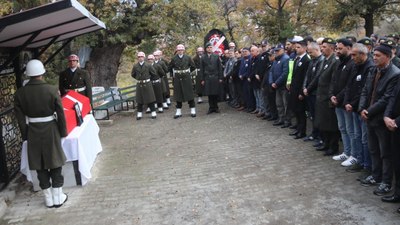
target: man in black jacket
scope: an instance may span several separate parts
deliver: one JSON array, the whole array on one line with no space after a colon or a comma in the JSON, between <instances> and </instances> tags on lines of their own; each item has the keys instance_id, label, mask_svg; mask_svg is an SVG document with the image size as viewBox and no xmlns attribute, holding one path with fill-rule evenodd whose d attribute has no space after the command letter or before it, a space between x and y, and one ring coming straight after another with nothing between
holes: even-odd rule
<instances>
[{"instance_id":1,"label":"man in black jacket","mask_svg":"<svg viewBox=\"0 0 400 225\"><path fill-rule=\"evenodd\" d=\"M357 163L349 167L346 171L351 172L358 172L364 170L365 174L363 175L370 175L371 165L371 161L368 146L368 141L367 126L366 122L362 120L360 115L357 111L359 104L361 92L368 76L374 68L374 64L372 59L368 57L369 50L365 45L358 43L353 45L351 53L352 58L355 63L350 80L345 90L344 105L347 112L352 114L355 143L353 151L355 154L352 156L356 158Z\"/></svg>"},{"instance_id":2,"label":"man in black jacket","mask_svg":"<svg viewBox=\"0 0 400 225\"><path fill-rule=\"evenodd\" d=\"M397 82L397 84L392 97L389 100L389 102L384 114L384 120L386 127L390 130L391 138L390 146L393 155L392 160L395 177L395 190L393 195L387 196L382 197L382 201L385 202L396 203L400 202L400 153L399 149L400 143L400 128L399 130L400 124L400 82ZM396 212L400 213L400 207Z\"/></svg>"},{"instance_id":3,"label":"man in black jacket","mask_svg":"<svg viewBox=\"0 0 400 225\"><path fill-rule=\"evenodd\" d=\"M212 112L218 113L220 112L218 106L218 95L222 86L223 78L223 70L221 61L218 55L213 53L213 45L210 43L206 43L206 54L201 58L200 63L200 71L201 83L204 87L204 95L208 96L209 105L209 109L207 114L214 113Z\"/></svg>"},{"instance_id":4,"label":"man in black jacket","mask_svg":"<svg viewBox=\"0 0 400 225\"><path fill-rule=\"evenodd\" d=\"M343 153L339 155L333 157L334 160L345 161L340 164L347 167L352 165L358 162L354 156L354 141L355 143L354 135L352 114L344 109L344 105L343 103L346 84L351 77L351 73L354 63L350 56L350 52L352 47L352 43L344 38L337 40L336 53L340 60L339 66L337 68L331 82L329 93L331 103L335 108L335 112L337 117L339 132L340 130L343 146Z\"/></svg>"},{"instance_id":5,"label":"man in black jacket","mask_svg":"<svg viewBox=\"0 0 400 225\"><path fill-rule=\"evenodd\" d=\"M312 60L309 65L307 71L306 76L303 83L303 93L306 98L309 114L310 112L310 118L313 123L313 127L311 135L304 139L306 141L311 141L320 139L319 129L314 125L315 115L315 111L316 95L318 84L320 70L322 69L323 62L325 58L321 53L320 46L316 43L310 43L307 48L308 54L311 56Z\"/></svg>"},{"instance_id":6,"label":"man in black jacket","mask_svg":"<svg viewBox=\"0 0 400 225\"><path fill-rule=\"evenodd\" d=\"M384 45L380 45L374 49L374 61L376 68L367 79L366 83L362 91L360 100L359 111L363 120L367 121L368 131L368 141L372 164L372 174L363 180L361 180L361 184L365 186L378 185L376 184L381 183L378 188L373 193L380 196L390 192L393 173L392 168L392 157L390 149L390 132L386 127L383 118L384 112L400 74L400 70L392 64L390 62L392 52L390 48Z\"/></svg>"}]
</instances>

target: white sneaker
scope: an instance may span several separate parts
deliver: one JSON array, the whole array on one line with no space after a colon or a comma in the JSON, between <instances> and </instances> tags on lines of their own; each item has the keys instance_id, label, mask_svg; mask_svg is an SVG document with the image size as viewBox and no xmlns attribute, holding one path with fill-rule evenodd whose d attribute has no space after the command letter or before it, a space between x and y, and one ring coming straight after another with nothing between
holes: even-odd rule
<instances>
[{"instance_id":1,"label":"white sneaker","mask_svg":"<svg viewBox=\"0 0 400 225\"><path fill-rule=\"evenodd\" d=\"M343 153L339 155L337 155L332 157L333 160L338 161L343 161L348 159L350 157L348 156L344 153Z\"/></svg>"},{"instance_id":2,"label":"white sneaker","mask_svg":"<svg viewBox=\"0 0 400 225\"><path fill-rule=\"evenodd\" d=\"M347 167L351 166L357 163L357 159L352 156L351 155L348 159L341 163L342 166Z\"/></svg>"}]
</instances>

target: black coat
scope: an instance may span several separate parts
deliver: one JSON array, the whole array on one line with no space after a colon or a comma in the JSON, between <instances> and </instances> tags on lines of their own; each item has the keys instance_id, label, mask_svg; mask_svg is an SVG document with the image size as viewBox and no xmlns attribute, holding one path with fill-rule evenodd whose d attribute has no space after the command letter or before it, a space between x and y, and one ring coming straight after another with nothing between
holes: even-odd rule
<instances>
[{"instance_id":1,"label":"black coat","mask_svg":"<svg viewBox=\"0 0 400 225\"><path fill-rule=\"evenodd\" d=\"M395 88L393 92L392 97L390 97L388 104L384 113L384 116L395 120L396 124L399 128L396 130L399 130L400 126L400 79L399 79Z\"/></svg>"},{"instance_id":2,"label":"black coat","mask_svg":"<svg viewBox=\"0 0 400 225\"><path fill-rule=\"evenodd\" d=\"M322 131L332 131L330 132L338 131L338 126L336 114L334 108L330 103L329 88L333 75L338 65L338 61L333 54L327 59L326 57L323 63L319 76L316 99L315 115L315 125Z\"/></svg>"},{"instance_id":3,"label":"black coat","mask_svg":"<svg viewBox=\"0 0 400 225\"><path fill-rule=\"evenodd\" d=\"M329 95L330 99L332 96L336 96L338 103L335 107L344 107L344 103L345 89L348 82L352 77L352 73L354 65L355 65L353 59L352 61L351 56L348 56L341 60L340 59L339 65L336 70L332 78L332 81L330 85Z\"/></svg>"},{"instance_id":4,"label":"black coat","mask_svg":"<svg viewBox=\"0 0 400 225\"><path fill-rule=\"evenodd\" d=\"M359 104L361 93L366 81L369 74L371 73L375 66L372 60L373 59L368 58L366 62L362 64L358 65L355 65L353 68L352 76L345 90L344 105L350 104L352 107L354 112L357 112Z\"/></svg>"},{"instance_id":5,"label":"black coat","mask_svg":"<svg viewBox=\"0 0 400 225\"><path fill-rule=\"evenodd\" d=\"M367 78L367 80L361 94L360 102L358 111L367 110L368 112L368 125L373 126L384 126L383 115L389 100L393 93L394 88L397 82L398 78L400 74L400 69L392 64L388 64L390 65L386 68L381 70L381 76L376 87L374 99L374 103L370 104L372 97L375 77L378 71L378 68L375 68L371 74Z\"/></svg>"},{"instance_id":6,"label":"black coat","mask_svg":"<svg viewBox=\"0 0 400 225\"><path fill-rule=\"evenodd\" d=\"M201 59L200 64L200 76L202 81L204 81L204 95L208 96L211 95L219 95L221 87L221 83L220 82L223 78L223 69L221 61L218 55L212 53L209 57L206 53Z\"/></svg>"},{"instance_id":7,"label":"black coat","mask_svg":"<svg viewBox=\"0 0 400 225\"><path fill-rule=\"evenodd\" d=\"M320 72L321 68L322 70L324 59L326 58L322 55L319 56L319 57L312 59L310 63L309 64L307 71L306 76L303 83L303 89L306 88L308 92L308 95L316 95L318 84Z\"/></svg>"},{"instance_id":8,"label":"black coat","mask_svg":"<svg viewBox=\"0 0 400 225\"><path fill-rule=\"evenodd\" d=\"M251 80L251 84L254 89L261 89L263 78L265 75L266 71L268 67L267 66L269 62L269 58L264 54L261 54L256 57L252 58L251 59L251 64L249 77ZM258 80L255 75L259 75L260 79Z\"/></svg>"},{"instance_id":9,"label":"black coat","mask_svg":"<svg viewBox=\"0 0 400 225\"><path fill-rule=\"evenodd\" d=\"M304 96L303 91L303 84L309 64L311 60L309 56L307 54L302 57L300 61L294 61L292 76L292 78L290 86L289 105L290 109L294 111L295 112L301 111L305 111L305 99L301 100L297 97L300 95Z\"/></svg>"}]
</instances>

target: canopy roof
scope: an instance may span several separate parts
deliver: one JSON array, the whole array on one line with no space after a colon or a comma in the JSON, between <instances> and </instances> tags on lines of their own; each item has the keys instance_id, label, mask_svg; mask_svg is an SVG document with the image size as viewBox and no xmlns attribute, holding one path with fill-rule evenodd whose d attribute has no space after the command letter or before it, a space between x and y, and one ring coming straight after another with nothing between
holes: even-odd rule
<instances>
[{"instance_id":1,"label":"canopy roof","mask_svg":"<svg viewBox=\"0 0 400 225\"><path fill-rule=\"evenodd\" d=\"M36 48L75 37L90 32L106 28L104 23L95 17L78 2L75 0L64 0L34 8L0 18L0 47L15 47Z\"/></svg>"}]
</instances>

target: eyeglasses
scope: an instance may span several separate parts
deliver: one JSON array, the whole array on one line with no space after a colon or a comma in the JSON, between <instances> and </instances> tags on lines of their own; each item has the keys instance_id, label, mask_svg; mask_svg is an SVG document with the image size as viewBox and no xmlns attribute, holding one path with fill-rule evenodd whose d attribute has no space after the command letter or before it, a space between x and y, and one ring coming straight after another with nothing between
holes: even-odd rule
<instances>
[{"instance_id":1,"label":"eyeglasses","mask_svg":"<svg viewBox=\"0 0 400 225\"><path fill-rule=\"evenodd\" d=\"M78 62L78 60L69 60L69 62Z\"/></svg>"},{"instance_id":2,"label":"eyeglasses","mask_svg":"<svg viewBox=\"0 0 400 225\"><path fill-rule=\"evenodd\" d=\"M144 56L138 56L138 58L144 58Z\"/></svg>"}]
</instances>

